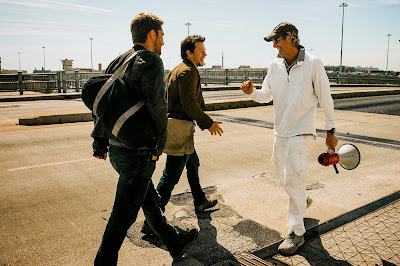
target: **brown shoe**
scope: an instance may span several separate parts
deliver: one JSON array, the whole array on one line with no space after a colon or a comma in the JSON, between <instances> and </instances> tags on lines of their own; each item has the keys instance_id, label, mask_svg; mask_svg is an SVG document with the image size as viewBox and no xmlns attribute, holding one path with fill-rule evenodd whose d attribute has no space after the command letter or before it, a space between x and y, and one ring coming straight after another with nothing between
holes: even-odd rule
<instances>
[{"instance_id":1,"label":"brown shoe","mask_svg":"<svg viewBox=\"0 0 400 266\"><path fill-rule=\"evenodd\" d=\"M216 199L212 199L210 200L206 200L206 202L201 205L197 206L195 206L195 213L200 213L207 209L214 207L218 202L218 200Z\"/></svg>"}]
</instances>

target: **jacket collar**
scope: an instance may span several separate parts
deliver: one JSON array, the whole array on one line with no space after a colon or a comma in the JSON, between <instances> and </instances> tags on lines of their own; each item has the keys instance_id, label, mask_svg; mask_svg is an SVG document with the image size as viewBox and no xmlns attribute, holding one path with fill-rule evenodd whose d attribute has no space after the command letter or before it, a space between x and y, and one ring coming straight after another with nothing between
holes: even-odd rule
<instances>
[{"instance_id":1,"label":"jacket collar","mask_svg":"<svg viewBox=\"0 0 400 266\"><path fill-rule=\"evenodd\" d=\"M146 48L141 45L137 44L135 44L133 48L135 52L136 51L143 50L148 50Z\"/></svg>"},{"instance_id":2,"label":"jacket collar","mask_svg":"<svg viewBox=\"0 0 400 266\"><path fill-rule=\"evenodd\" d=\"M185 64L190 66L196 69L197 69L193 63L192 61L187 58L186 57L183 61Z\"/></svg>"},{"instance_id":3,"label":"jacket collar","mask_svg":"<svg viewBox=\"0 0 400 266\"><path fill-rule=\"evenodd\" d=\"M297 47L299 51L296 59L294 63L294 65L303 65L305 58L305 48L302 46L300 45ZM278 58L281 58L282 60L282 64L284 64L284 60L287 60L283 57L280 57L278 53Z\"/></svg>"},{"instance_id":4,"label":"jacket collar","mask_svg":"<svg viewBox=\"0 0 400 266\"><path fill-rule=\"evenodd\" d=\"M296 65L302 65L304 63L305 55L305 48L303 46L299 45L298 47L299 51L298 55L296 59L297 62Z\"/></svg>"}]
</instances>

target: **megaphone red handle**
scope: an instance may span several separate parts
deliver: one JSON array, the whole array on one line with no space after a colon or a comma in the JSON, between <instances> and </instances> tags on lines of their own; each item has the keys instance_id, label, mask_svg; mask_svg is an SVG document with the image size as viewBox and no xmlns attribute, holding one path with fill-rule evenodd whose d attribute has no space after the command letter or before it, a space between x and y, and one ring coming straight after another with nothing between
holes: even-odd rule
<instances>
[{"instance_id":1,"label":"megaphone red handle","mask_svg":"<svg viewBox=\"0 0 400 266\"><path fill-rule=\"evenodd\" d=\"M322 153L318 158L318 162L322 165L327 166L338 163L340 158L339 159L339 155L336 153Z\"/></svg>"}]
</instances>

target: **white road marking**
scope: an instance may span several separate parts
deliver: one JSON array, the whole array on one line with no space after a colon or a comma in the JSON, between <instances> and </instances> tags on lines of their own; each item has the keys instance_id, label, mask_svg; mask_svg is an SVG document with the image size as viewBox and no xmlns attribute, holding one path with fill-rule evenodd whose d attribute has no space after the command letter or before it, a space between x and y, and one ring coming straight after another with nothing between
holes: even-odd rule
<instances>
[{"instance_id":1,"label":"white road marking","mask_svg":"<svg viewBox=\"0 0 400 266\"><path fill-rule=\"evenodd\" d=\"M59 162L50 163L35 165L22 167L10 169L7 170L9 171L15 171L29 169L43 167L58 165L72 163L86 161L96 159L93 157L89 158L86 158L74 160Z\"/></svg>"}]
</instances>

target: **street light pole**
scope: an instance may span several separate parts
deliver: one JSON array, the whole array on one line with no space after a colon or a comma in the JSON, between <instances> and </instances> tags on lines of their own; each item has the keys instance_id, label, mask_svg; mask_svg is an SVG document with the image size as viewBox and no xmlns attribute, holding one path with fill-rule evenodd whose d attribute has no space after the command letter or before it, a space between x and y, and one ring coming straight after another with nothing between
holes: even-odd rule
<instances>
[{"instance_id":1,"label":"street light pole","mask_svg":"<svg viewBox=\"0 0 400 266\"><path fill-rule=\"evenodd\" d=\"M191 26L191 22L190 24L189 22L185 24L188 28L188 37L189 35L189 27Z\"/></svg>"},{"instance_id":2,"label":"street light pole","mask_svg":"<svg viewBox=\"0 0 400 266\"><path fill-rule=\"evenodd\" d=\"M93 64L92 49L92 44L93 38L92 37L90 38L89 39L91 43L91 68L93 71Z\"/></svg>"},{"instance_id":3,"label":"street light pole","mask_svg":"<svg viewBox=\"0 0 400 266\"><path fill-rule=\"evenodd\" d=\"M21 70L20 57L20 52L18 52L19 66L19 70Z\"/></svg>"},{"instance_id":4,"label":"street light pole","mask_svg":"<svg viewBox=\"0 0 400 266\"><path fill-rule=\"evenodd\" d=\"M386 66L386 70L385 74L387 75L388 67L388 62L389 48L389 40L390 36L393 36L391 34L387 34L388 39L387 52L387 59Z\"/></svg>"},{"instance_id":5,"label":"street light pole","mask_svg":"<svg viewBox=\"0 0 400 266\"><path fill-rule=\"evenodd\" d=\"M342 71L342 62L343 46L343 38L344 22L344 8L348 6L348 4L347 4L343 2L344 3L342 3L338 6L343 8L342 19L342 28L341 45L341 49L340 62L340 66L339 70L340 74Z\"/></svg>"},{"instance_id":6,"label":"street light pole","mask_svg":"<svg viewBox=\"0 0 400 266\"><path fill-rule=\"evenodd\" d=\"M44 46L42 47L43 51L43 57L44 63L43 70L45 70L45 47Z\"/></svg>"}]
</instances>

